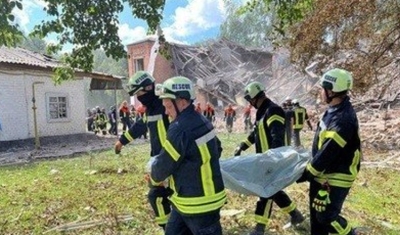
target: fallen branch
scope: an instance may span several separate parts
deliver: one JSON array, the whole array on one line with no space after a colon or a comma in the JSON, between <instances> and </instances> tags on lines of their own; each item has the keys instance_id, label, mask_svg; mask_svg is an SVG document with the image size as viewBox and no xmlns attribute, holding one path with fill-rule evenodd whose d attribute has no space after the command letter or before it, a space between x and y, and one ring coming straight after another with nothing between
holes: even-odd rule
<instances>
[{"instance_id":1,"label":"fallen branch","mask_svg":"<svg viewBox=\"0 0 400 235\"><path fill-rule=\"evenodd\" d=\"M58 226L47 231L42 234L44 234L55 231L60 232L75 230L80 229L85 229L98 226L101 225L105 224L108 222L105 220L98 220L88 221L79 223L77 222L82 220L78 220L78 221L71 222L63 225ZM121 223L129 221L134 219L132 215L120 215L122 216L117 216L116 221L117 223Z\"/></svg>"}]
</instances>

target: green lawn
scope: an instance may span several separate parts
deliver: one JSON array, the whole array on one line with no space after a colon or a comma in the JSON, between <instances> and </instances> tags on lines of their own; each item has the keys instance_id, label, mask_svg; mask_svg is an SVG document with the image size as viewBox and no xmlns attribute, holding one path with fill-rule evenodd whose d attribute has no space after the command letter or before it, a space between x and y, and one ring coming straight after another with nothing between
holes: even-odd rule
<instances>
[{"instance_id":1,"label":"green lawn","mask_svg":"<svg viewBox=\"0 0 400 235\"><path fill-rule=\"evenodd\" d=\"M140 145L132 144L123 149L121 156L114 155L112 150L99 153L92 153L75 158L36 162L30 165L0 168L0 234L60 234L54 227L60 230L69 228L68 234L162 234L162 232L152 221L152 212L147 202L146 196L148 189L143 179L144 168L147 162L149 150L149 143ZM399 226L400 222L400 207L399 203L400 193L400 172L383 169L375 169L371 168L362 170L344 207L344 214L355 225L370 228L367 234L382 235L394 235L400 234ZM245 210L241 214L233 216L223 216L222 223L225 234L243 234L250 229L253 224L252 215L257 198L239 195L233 192L228 192L229 202L223 209ZM290 186L286 191L298 205L301 211L307 212L307 184ZM283 230L283 225L288 221L288 216L276 209L269 228L277 234L306 234L289 229ZM242 134L230 135L219 133L224 148L223 157L231 156L236 146L246 136ZM306 136L305 146L309 145L310 136ZM85 225L89 228L74 229L74 227L84 227ZM118 169L125 170L118 174ZM125 218L127 222L120 222Z\"/></svg>"}]
</instances>

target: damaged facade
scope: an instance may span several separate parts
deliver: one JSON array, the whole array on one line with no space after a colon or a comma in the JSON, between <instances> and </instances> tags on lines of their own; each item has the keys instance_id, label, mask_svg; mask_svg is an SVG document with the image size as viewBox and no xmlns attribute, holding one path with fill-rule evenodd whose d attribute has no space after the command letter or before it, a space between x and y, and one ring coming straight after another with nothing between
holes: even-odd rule
<instances>
[{"instance_id":1,"label":"damaged facade","mask_svg":"<svg viewBox=\"0 0 400 235\"><path fill-rule=\"evenodd\" d=\"M216 107L222 107L230 103L237 105L244 106L243 91L245 85L253 81L258 81L265 84L267 93L270 98L276 102L281 102L288 96L302 100L306 93L315 83L315 79L311 78L296 70L288 63L285 53L276 54L264 49L247 47L235 43L225 39L222 39L199 46L191 46L172 43L168 43L168 54L170 58L168 61L163 55L158 54L154 62L154 70L153 74L157 82L162 82L170 77L179 75L188 77L196 84L197 94L196 102L200 102L203 108L206 102L210 102ZM129 76L140 70L146 70L150 64L150 59L156 38L154 37L149 37L145 39L128 45L128 50Z\"/></svg>"}]
</instances>

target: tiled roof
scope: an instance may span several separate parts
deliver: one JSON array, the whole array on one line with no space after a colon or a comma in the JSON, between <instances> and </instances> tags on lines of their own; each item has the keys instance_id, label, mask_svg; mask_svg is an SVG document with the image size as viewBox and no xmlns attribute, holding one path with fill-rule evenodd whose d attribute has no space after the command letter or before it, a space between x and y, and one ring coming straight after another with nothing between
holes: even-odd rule
<instances>
[{"instance_id":1,"label":"tiled roof","mask_svg":"<svg viewBox=\"0 0 400 235\"><path fill-rule=\"evenodd\" d=\"M52 57L42 54L30 51L25 49L19 48L9 48L1 45L0 50L0 63L8 63L26 65L35 66L45 68L52 68L62 65L59 61Z\"/></svg>"}]
</instances>

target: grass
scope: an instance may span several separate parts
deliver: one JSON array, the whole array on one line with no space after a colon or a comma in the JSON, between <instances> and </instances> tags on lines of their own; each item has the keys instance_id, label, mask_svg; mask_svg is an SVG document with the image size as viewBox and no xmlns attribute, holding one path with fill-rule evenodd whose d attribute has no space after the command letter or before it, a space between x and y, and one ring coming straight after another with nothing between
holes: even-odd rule
<instances>
[{"instance_id":1,"label":"grass","mask_svg":"<svg viewBox=\"0 0 400 235\"><path fill-rule=\"evenodd\" d=\"M147 186L143 179L144 169L148 159L149 151L149 144L133 144L126 146L120 156L115 155L111 150L98 153L89 153L76 158L36 162L31 165L0 167L0 234L61 234L52 229L72 222L79 223L98 221L102 224L85 229L72 230L63 233L68 234L162 234L161 230L155 225L150 207L147 202ZM400 196L400 172L377 168L363 168L344 206L343 212L353 225L370 228L367 234L392 235L399 234L400 212L399 200ZM240 195L233 192L228 192L229 201L223 209L245 210L242 215L232 216L223 216L222 223L225 234L245 234L254 224L252 215L257 198ZM289 186L286 191L297 204L301 211L307 213L307 184ZM282 227L287 221L289 217L274 207L274 212L269 228L277 234L306 234L288 229L283 231ZM224 147L223 158L231 156L236 146L246 136L242 134L228 134L218 133ZM305 147L310 145L311 133L307 132L305 136ZM126 222L119 222L122 216L130 215L134 218ZM125 170L118 174L118 168Z\"/></svg>"}]
</instances>

